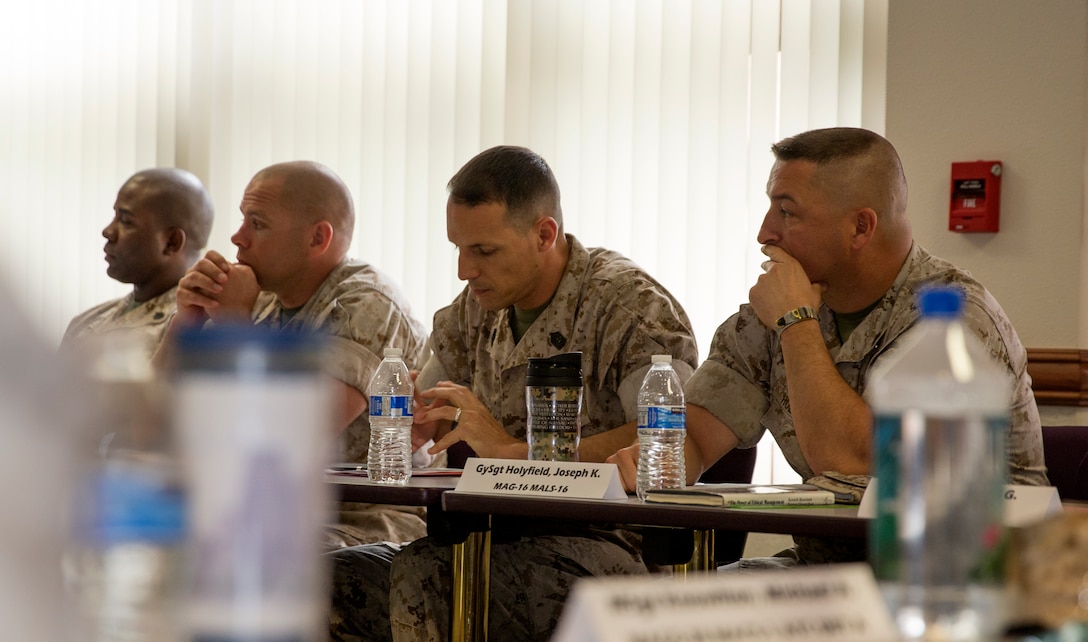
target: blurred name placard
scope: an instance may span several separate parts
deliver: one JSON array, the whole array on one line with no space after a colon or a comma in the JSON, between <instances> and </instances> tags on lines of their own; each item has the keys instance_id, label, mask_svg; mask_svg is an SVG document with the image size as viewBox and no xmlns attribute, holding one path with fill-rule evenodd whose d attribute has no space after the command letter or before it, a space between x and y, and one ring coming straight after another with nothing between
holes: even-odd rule
<instances>
[{"instance_id":1,"label":"blurred name placard","mask_svg":"<svg viewBox=\"0 0 1088 642\"><path fill-rule=\"evenodd\" d=\"M1005 527L1024 527L1040 522L1049 517L1064 512L1056 487L1050 486L1006 485L1004 497L1004 512L1003 519ZM865 518L876 518L877 479L873 478L870 482L859 506L858 516Z\"/></svg>"},{"instance_id":2,"label":"blurred name placard","mask_svg":"<svg viewBox=\"0 0 1088 642\"><path fill-rule=\"evenodd\" d=\"M826 567L752 573L711 573L680 581L612 577L580 580L568 602L553 642L679 642L683 641L778 642L783 640L813 642L890 642L897 639L893 624L867 564L845 564Z\"/></svg>"},{"instance_id":3,"label":"blurred name placard","mask_svg":"<svg viewBox=\"0 0 1088 642\"><path fill-rule=\"evenodd\" d=\"M592 499L621 499L626 498L615 464L473 458L468 458L455 491L508 495L527 495Z\"/></svg>"}]
</instances>

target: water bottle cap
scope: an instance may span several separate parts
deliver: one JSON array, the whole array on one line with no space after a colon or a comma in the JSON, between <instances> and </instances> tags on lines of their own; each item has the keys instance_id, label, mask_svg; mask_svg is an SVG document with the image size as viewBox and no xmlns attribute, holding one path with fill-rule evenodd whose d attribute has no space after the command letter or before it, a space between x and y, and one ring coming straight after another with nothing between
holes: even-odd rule
<instances>
[{"instance_id":1,"label":"water bottle cap","mask_svg":"<svg viewBox=\"0 0 1088 642\"><path fill-rule=\"evenodd\" d=\"M921 291L916 295L922 317L931 318L957 318L963 313L964 294L961 288L949 286L934 286Z\"/></svg>"},{"instance_id":2,"label":"water bottle cap","mask_svg":"<svg viewBox=\"0 0 1088 642\"><path fill-rule=\"evenodd\" d=\"M581 352L573 352L560 354L549 358L529 358L526 377L526 386L582 386Z\"/></svg>"},{"instance_id":3,"label":"water bottle cap","mask_svg":"<svg viewBox=\"0 0 1088 642\"><path fill-rule=\"evenodd\" d=\"M666 354L656 354L651 356L651 363L667 363L671 364L673 359L672 355Z\"/></svg>"},{"instance_id":4,"label":"water bottle cap","mask_svg":"<svg viewBox=\"0 0 1088 642\"><path fill-rule=\"evenodd\" d=\"M388 347L384 349L383 354L384 358L400 358L403 353L402 349L398 347Z\"/></svg>"}]
</instances>

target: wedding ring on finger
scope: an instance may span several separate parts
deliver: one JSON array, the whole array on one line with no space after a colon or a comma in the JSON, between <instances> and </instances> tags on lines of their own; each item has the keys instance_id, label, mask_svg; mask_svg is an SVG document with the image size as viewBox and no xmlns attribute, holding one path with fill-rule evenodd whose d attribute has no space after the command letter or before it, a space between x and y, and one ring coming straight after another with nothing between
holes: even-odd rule
<instances>
[{"instance_id":1,"label":"wedding ring on finger","mask_svg":"<svg viewBox=\"0 0 1088 642\"><path fill-rule=\"evenodd\" d=\"M456 410L453 420L450 427L450 430L456 429L458 425L462 410L459 406Z\"/></svg>"}]
</instances>

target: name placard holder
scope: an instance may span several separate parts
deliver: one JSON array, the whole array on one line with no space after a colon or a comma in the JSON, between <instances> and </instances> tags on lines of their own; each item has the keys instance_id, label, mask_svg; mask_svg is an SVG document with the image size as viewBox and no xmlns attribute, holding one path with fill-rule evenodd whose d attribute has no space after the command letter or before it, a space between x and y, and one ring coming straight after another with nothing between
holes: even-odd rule
<instances>
[{"instance_id":1,"label":"name placard holder","mask_svg":"<svg viewBox=\"0 0 1088 642\"><path fill-rule=\"evenodd\" d=\"M1006 527L1020 527L1032 525L1063 511L1057 489L1051 486L1006 485L1003 522ZM869 483L859 506L858 516L865 518L876 518L876 509L877 479L873 478Z\"/></svg>"},{"instance_id":2,"label":"name placard holder","mask_svg":"<svg viewBox=\"0 0 1088 642\"><path fill-rule=\"evenodd\" d=\"M628 496L624 490L615 464L515 460L499 459L469 458L465 463L461 477L454 491L507 495L522 495L592 499L624 499Z\"/></svg>"},{"instance_id":3,"label":"name placard holder","mask_svg":"<svg viewBox=\"0 0 1088 642\"><path fill-rule=\"evenodd\" d=\"M553 640L559 642L624 642L664 640L728 640L732 642L779 642L785 640L802 640L809 642L894 642L898 637L868 564L844 564L757 573L709 573L678 581L627 577L592 578L578 581L566 607Z\"/></svg>"}]
</instances>

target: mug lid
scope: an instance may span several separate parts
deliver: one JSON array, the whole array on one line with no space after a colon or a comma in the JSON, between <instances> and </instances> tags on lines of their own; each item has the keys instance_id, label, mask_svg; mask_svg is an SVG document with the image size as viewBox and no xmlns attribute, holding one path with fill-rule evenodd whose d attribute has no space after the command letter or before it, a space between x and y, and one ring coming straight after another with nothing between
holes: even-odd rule
<instances>
[{"instance_id":1,"label":"mug lid","mask_svg":"<svg viewBox=\"0 0 1088 642\"><path fill-rule=\"evenodd\" d=\"M527 363L526 386L582 386L581 352L568 352L545 358L530 358Z\"/></svg>"}]
</instances>

